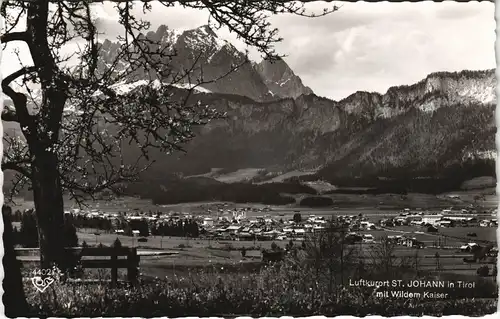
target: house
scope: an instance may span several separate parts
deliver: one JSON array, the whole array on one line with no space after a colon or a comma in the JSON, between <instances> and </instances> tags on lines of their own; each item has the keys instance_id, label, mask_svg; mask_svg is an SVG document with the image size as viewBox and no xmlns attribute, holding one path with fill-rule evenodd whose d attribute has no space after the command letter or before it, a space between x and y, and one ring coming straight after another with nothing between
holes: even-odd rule
<instances>
[{"instance_id":1,"label":"house","mask_svg":"<svg viewBox=\"0 0 500 319\"><path fill-rule=\"evenodd\" d=\"M443 215L441 214L436 214L434 215L423 215L422 217L422 221L424 224L428 224L435 225L438 221L442 219Z\"/></svg>"},{"instance_id":2,"label":"house","mask_svg":"<svg viewBox=\"0 0 500 319\"><path fill-rule=\"evenodd\" d=\"M275 234L266 232L262 232L258 234L256 234L257 241L258 240L264 241L269 240L273 240L276 236Z\"/></svg>"},{"instance_id":3,"label":"house","mask_svg":"<svg viewBox=\"0 0 500 319\"><path fill-rule=\"evenodd\" d=\"M425 221L417 220L413 220L415 221L412 221L411 220L410 225L419 226L423 226L427 224L429 224L424 222Z\"/></svg>"},{"instance_id":4,"label":"house","mask_svg":"<svg viewBox=\"0 0 500 319\"><path fill-rule=\"evenodd\" d=\"M373 235L369 234L364 234L363 237L362 242L365 243L374 243L374 239Z\"/></svg>"},{"instance_id":5,"label":"house","mask_svg":"<svg viewBox=\"0 0 500 319\"><path fill-rule=\"evenodd\" d=\"M477 248L475 247L478 247L478 244L474 243L469 243L460 247L460 250L464 252L468 252Z\"/></svg>"},{"instance_id":6,"label":"house","mask_svg":"<svg viewBox=\"0 0 500 319\"><path fill-rule=\"evenodd\" d=\"M403 243L404 246L410 247L423 248L424 244L420 241L415 238L404 238Z\"/></svg>"},{"instance_id":7,"label":"house","mask_svg":"<svg viewBox=\"0 0 500 319\"><path fill-rule=\"evenodd\" d=\"M420 221L422 220L422 216L418 215L408 215L410 216L406 216L406 220L411 223L413 221Z\"/></svg>"},{"instance_id":8,"label":"house","mask_svg":"<svg viewBox=\"0 0 500 319\"><path fill-rule=\"evenodd\" d=\"M403 238L403 236L401 235L389 235L388 237L387 235L387 240L394 243L398 244L402 244Z\"/></svg>"},{"instance_id":9,"label":"house","mask_svg":"<svg viewBox=\"0 0 500 319\"><path fill-rule=\"evenodd\" d=\"M237 240L242 241L252 241L256 238L255 237L253 234L245 232L245 233L242 232L237 235Z\"/></svg>"},{"instance_id":10,"label":"house","mask_svg":"<svg viewBox=\"0 0 500 319\"><path fill-rule=\"evenodd\" d=\"M226 228L226 231L233 234L238 232L242 227L237 225L231 225Z\"/></svg>"},{"instance_id":11,"label":"house","mask_svg":"<svg viewBox=\"0 0 500 319\"><path fill-rule=\"evenodd\" d=\"M478 222L477 218L471 217L467 217L461 220L460 219L460 224L465 227L478 226L479 224L479 220Z\"/></svg>"},{"instance_id":12,"label":"house","mask_svg":"<svg viewBox=\"0 0 500 319\"><path fill-rule=\"evenodd\" d=\"M322 231L326 229L325 227L317 225L313 226L313 231L316 232Z\"/></svg>"},{"instance_id":13,"label":"house","mask_svg":"<svg viewBox=\"0 0 500 319\"><path fill-rule=\"evenodd\" d=\"M214 226L214 222L213 218L207 217L208 218L204 218L203 222L203 226L207 226L210 227Z\"/></svg>"},{"instance_id":14,"label":"house","mask_svg":"<svg viewBox=\"0 0 500 319\"><path fill-rule=\"evenodd\" d=\"M394 224L392 220L381 220L380 223L381 226L384 227L394 227Z\"/></svg>"},{"instance_id":15,"label":"house","mask_svg":"<svg viewBox=\"0 0 500 319\"><path fill-rule=\"evenodd\" d=\"M481 227L494 227L498 226L497 219L492 219L490 220L482 220L477 224Z\"/></svg>"},{"instance_id":16,"label":"house","mask_svg":"<svg viewBox=\"0 0 500 319\"><path fill-rule=\"evenodd\" d=\"M251 232L255 234L258 234L262 232L262 229L260 228L256 228L251 231Z\"/></svg>"},{"instance_id":17,"label":"house","mask_svg":"<svg viewBox=\"0 0 500 319\"><path fill-rule=\"evenodd\" d=\"M304 238L306 233L306 230L304 229L294 229L294 236L297 238Z\"/></svg>"},{"instance_id":18,"label":"house","mask_svg":"<svg viewBox=\"0 0 500 319\"><path fill-rule=\"evenodd\" d=\"M441 227L451 227L452 225L452 221L446 220L441 220L436 223L436 225L439 225Z\"/></svg>"}]
</instances>

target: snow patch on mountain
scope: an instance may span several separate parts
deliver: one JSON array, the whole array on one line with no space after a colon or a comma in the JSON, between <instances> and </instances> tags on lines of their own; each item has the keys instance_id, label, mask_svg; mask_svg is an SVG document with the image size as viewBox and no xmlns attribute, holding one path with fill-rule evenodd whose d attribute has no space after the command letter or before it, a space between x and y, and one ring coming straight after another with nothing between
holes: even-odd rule
<instances>
[{"instance_id":1,"label":"snow patch on mountain","mask_svg":"<svg viewBox=\"0 0 500 319\"><path fill-rule=\"evenodd\" d=\"M440 103L436 103L436 101L432 100L434 101L429 101L429 102L418 105L417 108L422 111L425 112L431 113L435 111L440 107Z\"/></svg>"},{"instance_id":2,"label":"snow patch on mountain","mask_svg":"<svg viewBox=\"0 0 500 319\"><path fill-rule=\"evenodd\" d=\"M201 86L196 86L195 84L183 83L181 84L172 84L172 86L179 88L191 90L189 89L193 89L195 92L196 93L211 93L213 92Z\"/></svg>"},{"instance_id":3,"label":"snow patch on mountain","mask_svg":"<svg viewBox=\"0 0 500 319\"><path fill-rule=\"evenodd\" d=\"M464 159L491 159L496 160L498 155L496 150L490 150L486 151L479 151L472 153L474 152L467 152L464 157L466 158Z\"/></svg>"},{"instance_id":4,"label":"snow patch on mountain","mask_svg":"<svg viewBox=\"0 0 500 319\"><path fill-rule=\"evenodd\" d=\"M182 34L182 32L178 30L175 30L167 29L164 34L161 40L162 43L174 44L177 43L177 42L179 38Z\"/></svg>"},{"instance_id":5,"label":"snow patch on mountain","mask_svg":"<svg viewBox=\"0 0 500 319\"><path fill-rule=\"evenodd\" d=\"M396 109L386 106L377 106L375 112L375 117L378 118L385 118L385 119L393 117L398 115L404 112L405 111Z\"/></svg>"},{"instance_id":6,"label":"snow patch on mountain","mask_svg":"<svg viewBox=\"0 0 500 319\"><path fill-rule=\"evenodd\" d=\"M138 87L143 86L148 84L148 81L144 80L139 80L134 82L128 83L124 82L120 82L110 86L111 89L115 91L115 93L119 95L123 95L127 94Z\"/></svg>"},{"instance_id":7,"label":"snow patch on mountain","mask_svg":"<svg viewBox=\"0 0 500 319\"><path fill-rule=\"evenodd\" d=\"M150 85L154 88L157 89L161 87L159 80L155 80L151 82L144 80L139 80L131 83L122 82L112 85L111 87L118 95L122 95L127 94L139 87L143 86ZM163 85L176 87L178 88L190 90L191 89L196 93L211 93L211 91L195 84L183 83L163 83Z\"/></svg>"},{"instance_id":8,"label":"snow patch on mountain","mask_svg":"<svg viewBox=\"0 0 500 319\"><path fill-rule=\"evenodd\" d=\"M234 54L237 50L226 40L220 39L207 24L198 28L191 30L186 31L182 34L186 37L184 40L187 46L194 50L207 53L207 61L210 62L215 55L225 47Z\"/></svg>"},{"instance_id":9,"label":"snow patch on mountain","mask_svg":"<svg viewBox=\"0 0 500 319\"><path fill-rule=\"evenodd\" d=\"M474 107L480 104L496 104L496 79L492 71L462 71L460 72L439 72L431 74L425 79L415 84L408 86L407 85L389 88L385 94L362 92L357 92L340 101L345 111L350 114L359 115L369 118L387 118L397 116L413 108L426 113L432 113L443 107Z\"/></svg>"}]
</instances>

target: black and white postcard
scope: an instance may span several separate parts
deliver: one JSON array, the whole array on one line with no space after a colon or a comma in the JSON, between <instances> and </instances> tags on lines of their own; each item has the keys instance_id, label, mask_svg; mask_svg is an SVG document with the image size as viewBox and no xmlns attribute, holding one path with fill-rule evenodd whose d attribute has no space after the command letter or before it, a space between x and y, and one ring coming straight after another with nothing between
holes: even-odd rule
<instances>
[{"instance_id":1,"label":"black and white postcard","mask_svg":"<svg viewBox=\"0 0 500 319\"><path fill-rule=\"evenodd\" d=\"M1 5L1 66L3 203L3 304L6 317L167 317L448 316L495 316L498 302L497 257L496 131L497 82L495 72L495 4L491 2L432 2L252 1L2 0Z\"/></svg>"}]
</instances>

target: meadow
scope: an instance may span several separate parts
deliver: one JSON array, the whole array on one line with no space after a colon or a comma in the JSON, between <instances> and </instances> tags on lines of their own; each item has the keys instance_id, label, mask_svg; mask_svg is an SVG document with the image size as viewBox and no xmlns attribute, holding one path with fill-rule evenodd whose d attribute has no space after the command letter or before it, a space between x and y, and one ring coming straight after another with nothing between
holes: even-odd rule
<instances>
[{"instance_id":1,"label":"meadow","mask_svg":"<svg viewBox=\"0 0 500 319\"><path fill-rule=\"evenodd\" d=\"M146 242L138 242L138 238L103 232L93 229L80 229L78 233L79 243L85 242L90 245L102 244L109 246L118 238L124 246L137 247L141 255L140 268L140 284L134 287L123 284L113 289L108 284L110 270L84 270L83 279L95 279L88 283L74 283L58 281L43 294L35 291L29 283L24 285L33 313L37 316L126 316L132 313L137 316L149 317L156 316L218 316L235 315L270 316L346 315L361 316L372 314L387 316L404 315L432 315L436 316L456 314L479 316L495 312L498 303L495 298L432 300L398 300L374 298L367 290L350 288L341 284L338 278L332 280L328 278L328 268L319 273L309 265L287 259L281 267L270 267L261 262L261 249L271 249L272 241L221 241L196 238L149 236ZM387 229L365 231L375 236L376 240L388 235L410 235L430 246L446 237L445 244L455 249L441 249L430 247L422 249L398 247L394 250L395 264L406 258L407 267L395 267L398 271L404 268L406 279L429 275L433 278L461 278L478 281L476 271L480 264L465 264L461 258L440 258L438 270L437 259L425 256L461 254L456 247L473 240L485 240L496 242L496 228L470 227L440 228L438 234L427 234L424 228L412 227L394 227ZM250 211L247 217L268 215L289 220L298 211L304 216L311 214L328 217L332 215L356 215L360 213L374 222L382 218L398 215L399 210L391 207L374 208L364 204L378 200L382 197L369 195L369 200L354 208L338 207L330 209L309 209L290 206L273 207L271 212ZM90 207L110 212L131 211L175 211L192 214L204 213L218 203L193 203L157 206L148 201L133 198L109 201L98 201L90 203ZM373 244L359 244L358 248L367 256L365 265L374 254ZM227 204L226 208L245 207L266 208L264 204ZM490 290L495 281L493 277L479 279L485 287ZM448 199L435 199L440 202L435 207L449 207L442 203L451 203ZM423 204L428 195L414 198L414 203ZM280 247L284 247L289 241L274 241ZM476 232L477 238L466 237L468 232ZM357 278L360 274L353 272L345 277ZM126 279L125 271L120 270L119 278ZM23 271L28 276L30 267L27 263ZM68 203L66 209L77 208L74 204ZM384 195L386 200L400 195ZM17 209L31 204L24 201ZM247 250L244 258L241 253L243 246ZM373 272L370 276L379 277L383 275ZM422 207L415 204L400 207ZM301 246L301 241L295 241L294 245Z\"/></svg>"},{"instance_id":2,"label":"meadow","mask_svg":"<svg viewBox=\"0 0 500 319\"><path fill-rule=\"evenodd\" d=\"M242 241L212 240L197 238L151 236L147 237L147 242L138 242L138 238L108 233L99 232L100 235L95 235L96 230L88 229L84 232L78 232L79 241L93 246L100 244L111 246L117 237L124 246L137 247L141 258L140 265L141 273L147 277L162 277L178 273L185 273L192 269L208 269L215 266L224 267L234 273L245 273L258 271L261 266L261 249L270 249L274 242L278 247L284 248L290 241ZM411 234L419 240L425 243L426 247L421 249L400 246L396 246L394 250L394 263L400 259L404 259L406 264L420 271L428 271L476 276L477 269L483 265L488 265L491 270L493 266L490 259L476 263L464 263L463 258L471 255L463 252L456 248L466 243L466 237L461 241L455 238L444 240L440 235L425 233L415 233L415 228L409 227L397 227L393 230L376 230L366 231L374 236L376 241L380 241L384 236L398 234ZM352 246L362 252L367 263L378 255L376 249L378 244L360 243ZM495 228L482 228L476 230L481 239L495 241ZM475 228L468 227L466 228L449 228L448 234L460 235ZM439 242L448 247L456 247L447 249L431 247ZM303 242L294 240L294 245L300 247ZM246 253L243 258L241 251L244 247ZM441 257L435 258L436 252ZM33 256L27 259L37 259Z\"/></svg>"},{"instance_id":3,"label":"meadow","mask_svg":"<svg viewBox=\"0 0 500 319\"><path fill-rule=\"evenodd\" d=\"M495 299L453 298L440 300L378 298L368 289L344 285L340 282L358 275L354 267L340 279L337 271L332 273L322 266L318 268L311 264L302 262L288 257L280 266L264 266L251 272L238 271L230 271L226 265L214 265L210 268L186 269L160 277L143 276L137 286L133 287L127 285L111 288L104 282L89 284L77 284L59 281L52 285L43 294L38 292L28 285L24 285L31 309L38 316L56 316L60 317L83 316L126 316L131 315L145 317L228 316L249 315L254 317L263 316L298 316L321 315L329 316L344 315L363 316L374 314L385 316L410 315L428 315L437 316L458 314L470 316L480 316L495 313L497 305ZM393 268L390 273L391 278L416 278L411 272L402 272L401 268ZM365 273L366 278L384 278L388 274L374 269L370 274ZM491 290L495 286L483 282L480 287ZM439 274L428 278L438 279Z\"/></svg>"}]
</instances>

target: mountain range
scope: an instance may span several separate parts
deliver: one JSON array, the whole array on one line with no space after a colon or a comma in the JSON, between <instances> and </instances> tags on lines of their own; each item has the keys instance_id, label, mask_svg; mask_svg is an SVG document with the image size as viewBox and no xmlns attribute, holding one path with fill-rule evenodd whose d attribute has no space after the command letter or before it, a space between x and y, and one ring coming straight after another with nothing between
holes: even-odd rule
<instances>
[{"instance_id":1,"label":"mountain range","mask_svg":"<svg viewBox=\"0 0 500 319\"><path fill-rule=\"evenodd\" d=\"M163 79L162 81L179 83L186 82L193 83L199 80L207 83L200 86L211 92L245 96L259 102L275 100L280 98L297 97L303 94L313 93L311 89L303 85L301 80L282 59L270 61L265 60L259 63L249 61L245 54L236 49L232 44L219 38L213 30L207 25L194 29L181 32L162 25L154 32L148 32L145 37L161 44L158 49L172 54L169 66L169 72L175 80L171 79ZM110 64L116 56L119 45L106 39L101 46L102 63ZM140 70L133 77L140 79L145 78L145 72ZM124 63L119 65L116 71L120 73L120 67L127 65Z\"/></svg>"},{"instance_id":2,"label":"mountain range","mask_svg":"<svg viewBox=\"0 0 500 319\"><path fill-rule=\"evenodd\" d=\"M496 102L496 80L494 70L447 72L432 73L416 84L392 87L384 94L369 92L356 92L339 102L318 96L297 76L284 60L254 62L249 61L227 76L219 78L233 67L245 61L246 56L230 43L222 40L207 26L181 32L161 26L155 31L144 35L177 52L172 64L176 72L195 65L192 77L202 77L208 84L202 84L191 98L213 106L228 113L226 119L214 121L197 129L197 136L185 146L186 153L164 154L156 150L150 155L158 162L143 176L141 185L159 188L169 187L167 181L173 175L193 178L200 177L217 182L242 182L260 184L267 182L299 180L303 181L324 180L334 185L363 186L376 186L385 181L404 180L402 188L411 189L416 180L441 179L449 187L457 187L466 179L478 176L495 176L494 160L496 156L495 141L496 127L494 113ZM103 62L111 61L118 45L107 40L101 45ZM140 86L142 82L136 79L120 86L126 92ZM125 152L132 157L138 150L130 149ZM183 85L173 89L183 93ZM427 184L417 190L425 193Z\"/></svg>"}]
</instances>

